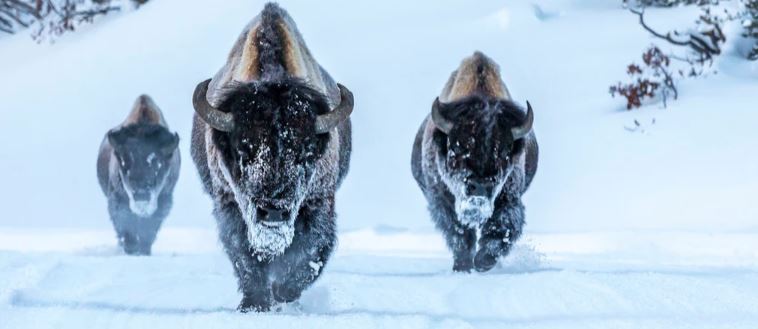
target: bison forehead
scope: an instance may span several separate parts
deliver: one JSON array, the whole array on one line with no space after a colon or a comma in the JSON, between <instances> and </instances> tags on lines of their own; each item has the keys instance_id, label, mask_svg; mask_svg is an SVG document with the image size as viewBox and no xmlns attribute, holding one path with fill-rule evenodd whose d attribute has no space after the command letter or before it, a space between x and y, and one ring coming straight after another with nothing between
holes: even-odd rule
<instances>
[{"instance_id":1,"label":"bison forehead","mask_svg":"<svg viewBox=\"0 0 758 329\"><path fill-rule=\"evenodd\" d=\"M240 85L230 91L226 101L222 105L222 109L234 114L235 129L228 134L228 141L234 155L245 161L260 160L269 164L274 168L311 161L325 151L329 136L316 134L315 125L317 115L329 112L329 107L325 97L299 80L286 80L277 82L256 82ZM220 144L226 144L226 138L219 137Z\"/></svg>"}]
</instances>

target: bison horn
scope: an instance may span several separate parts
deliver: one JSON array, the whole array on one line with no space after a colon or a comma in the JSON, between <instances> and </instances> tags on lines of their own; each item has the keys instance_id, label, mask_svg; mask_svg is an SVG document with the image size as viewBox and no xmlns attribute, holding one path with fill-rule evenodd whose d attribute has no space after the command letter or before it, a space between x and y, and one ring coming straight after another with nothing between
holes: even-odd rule
<instances>
[{"instance_id":1,"label":"bison horn","mask_svg":"<svg viewBox=\"0 0 758 329\"><path fill-rule=\"evenodd\" d=\"M331 111L325 114L318 115L316 119L315 128L317 134L323 134L328 133L349 117L353 110L354 102L352 92L346 87L340 84L337 84L339 88L341 97L341 101L339 105Z\"/></svg>"},{"instance_id":2,"label":"bison horn","mask_svg":"<svg viewBox=\"0 0 758 329\"><path fill-rule=\"evenodd\" d=\"M225 132L231 132L234 127L233 115L229 113L223 112L211 106L206 99L207 90L211 79L208 79L198 84L195 90L193 98L193 104L195 111L208 125L217 130Z\"/></svg>"},{"instance_id":3,"label":"bison horn","mask_svg":"<svg viewBox=\"0 0 758 329\"><path fill-rule=\"evenodd\" d=\"M527 100L527 112L525 122L520 126L511 128L511 132L512 134L513 140L517 140L523 138L531 132L534 119L533 112L532 108L529 102Z\"/></svg>"},{"instance_id":4,"label":"bison horn","mask_svg":"<svg viewBox=\"0 0 758 329\"><path fill-rule=\"evenodd\" d=\"M449 134L453 127L453 123L444 117L441 112L440 107L440 103L439 98L436 98L433 104L432 111L432 120L434 124L438 129L446 134Z\"/></svg>"}]
</instances>

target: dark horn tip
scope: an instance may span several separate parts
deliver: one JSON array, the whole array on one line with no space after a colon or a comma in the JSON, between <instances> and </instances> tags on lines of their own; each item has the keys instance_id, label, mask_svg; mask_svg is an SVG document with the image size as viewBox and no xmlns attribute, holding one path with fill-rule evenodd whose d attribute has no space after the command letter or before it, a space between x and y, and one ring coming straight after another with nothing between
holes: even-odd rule
<instances>
[{"instance_id":1,"label":"dark horn tip","mask_svg":"<svg viewBox=\"0 0 758 329\"><path fill-rule=\"evenodd\" d=\"M212 79L207 79L197 85L193 97L193 107L195 108L195 112L210 126L217 130L227 132L231 131L234 125L232 115L218 110L212 107L207 100L207 93L209 85Z\"/></svg>"},{"instance_id":2,"label":"dark horn tip","mask_svg":"<svg viewBox=\"0 0 758 329\"><path fill-rule=\"evenodd\" d=\"M432 121L436 128L446 134L450 133L453 127L453 123L446 119L440 111L440 107L441 103L438 96L434 102L432 108Z\"/></svg>"},{"instance_id":3,"label":"dark horn tip","mask_svg":"<svg viewBox=\"0 0 758 329\"><path fill-rule=\"evenodd\" d=\"M348 102L346 103L352 106L354 103L354 98L353 94L348 88L343 85L339 83L337 85L340 90L341 98L341 102Z\"/></svg>"}]
</instances>

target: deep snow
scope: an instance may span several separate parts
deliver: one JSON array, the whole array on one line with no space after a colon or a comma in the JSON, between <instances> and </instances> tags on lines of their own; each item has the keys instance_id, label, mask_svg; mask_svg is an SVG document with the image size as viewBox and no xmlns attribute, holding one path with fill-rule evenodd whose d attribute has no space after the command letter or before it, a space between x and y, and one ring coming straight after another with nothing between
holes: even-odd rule
<instances>
[{"instance_id":1,"label":"deep snow","mask_svg":"<svg viewBox=\"0 0 758 329\"><path fill-rule=\"evenodd\" d=\"M168 229L162 232L153 257L120 256L114 247L106 247L112 234L108 231L27 232L0 230L0 242L9 237L23 237L23 242L0 243L1 248L21 251L0 251L0 328L276 328L676 328L754 328L758 320L758 252L758 236L754 234L709 235L693 233L621 234L539 234L527 236L501 266L486 274L455 274L450 271L452 261L438 233L413 231L363 230L342 234L339 251L319 281L305 293L297 304L284 306L277 312L263 315L237 314L234 309L239 299L230 265L218 248L213 231ZM53 250L28 254L27 245L47 245ZM696 242L720 246L716 249L692 247Z\"/></svg>"},{"instance_id":2,"label":"deep snow","mask_svg":"<svg viewBox=\"0 0 758 329\"><path fill-rule=\"evenodd\" d=\"M217 71L243 26L262 9L263 1L154 0L138 10L103 19L50 45L36 45L24 34L0 37L0 114L0 208L0 328L287 327L518 328L758 328L758 213L754 193L758 185L757 128L758 62L744 62L737 31L728 28L729 42L713 76L681 83L681 98L663 110L658 103L627 113L622 100L610 98L607 86L625 78L624 70L653 40L615 0L485 1L446 0L430 2L384 1L280 1L295 19L317 61L356 95L352 168L337 198L340 241L336 256L300 303L268 315L240 315L232 311L239 300L229 263L216 241L208 198L203 194L188 152L192 110L190 98L195 85ZM423 199L410 174L410 152L414 134L451 71L473 50L481 50L500 63L506 83L517 101L529 100L535 108L535 125L541 153L538 173L526 197L527 217L526 236L503 266L487 274L456 275L450 272L452 260L430 222ZM123 120L136 96L148 92L162 109L171 127L179 132L184 163L173 210L157 240L155 257L133 258L119 255L95 175L96 152L105 131ZM693 18L670 10L652 10L647 21L657 26L687 25ZM643 124L644 131L628 132L635 119Z\"/></svg>"}]
</instances>

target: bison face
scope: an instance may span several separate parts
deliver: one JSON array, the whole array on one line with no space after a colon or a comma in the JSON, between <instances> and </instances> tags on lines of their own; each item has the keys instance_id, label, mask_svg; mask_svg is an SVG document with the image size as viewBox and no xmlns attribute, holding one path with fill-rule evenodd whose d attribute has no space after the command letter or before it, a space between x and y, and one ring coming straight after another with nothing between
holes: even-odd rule
<instances>
[{"instance_id":1,"label":"bison face","mask_svg":"<svg viewBox=\"0 0 758 329\"><path fill-rule=\"evenodd\" d=\"M217 134L219 144L227 144L220 148L224 150L223 159L231 175L229 182L239 195L241 211L246 220L270 227L292 225L313 177L317 160L325 153L329 135L316 133L313 124L318 113L328 111L329 107L320 95L308 88L298 89L281 84L265 85L247 84L236 89L222 106L235 115L235 126L228 134Z\"/></svg>"},{"instance_id":2,"label":"bison face","mask_svg":"<svg viewBox=\"0 0 758 329\"><path fill-rule=\"evenodd\" d=\"M527 116L511 102L475 96L468 99L447 104L442 104L436 101L433 110L433 121L437 128L434 138L438 150L437 159L437 168L444 183L455 198L455 210L460 221L467 225L474 226L482 223L492 216L497 198L500 194L508 178L518 165L518 161L525 150L524 138L531 130L532 111L530 106Z\"/></svg>"},{"instance_id":3,"label":"bison face","mask_svg":"<svg viewBox=\"0 0 758 329\"><path fill-rule=\"evenodd\" d=\"M220 152L224 179L232 191L240 212L248 227L249 239L254 249L267 254L280 254L291 242L294 235L294 222L314 180L318 162L326 152L330 136L328 132L347 117L342 106L346 105L345 96L349 96L349 106L352 111L352 96L343 93L343 104L331 112L325 97L317 91L298 81L252 83L236 86L225 95L225 100L218 109L212 108L203 100L207 81L197 87L195 102L196 111L211 127L222 132L213 134L213 142ZM345 115L340 120L324 125L323 117L331 115ZM218 121L226 115L229 121Z\"/></svg>"},{"instance_id":4,"label":"bison face","mask_svg":"<svg viewBox=\"0 0 758 329\"><path fill-rule=\"evenodd\" d=\"M167 180L169 173L171 160L177 149L179 139L178 135L170 133L165 127L153 124L138 124L128 126L109 132L107 136L117 160L118 174L128 198L131 211L141 217L149 217L158 209L158 198Z\"/></svg>"}]
</instances>

